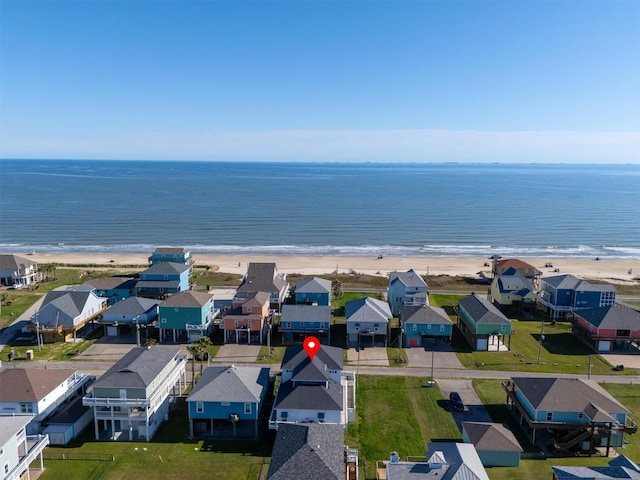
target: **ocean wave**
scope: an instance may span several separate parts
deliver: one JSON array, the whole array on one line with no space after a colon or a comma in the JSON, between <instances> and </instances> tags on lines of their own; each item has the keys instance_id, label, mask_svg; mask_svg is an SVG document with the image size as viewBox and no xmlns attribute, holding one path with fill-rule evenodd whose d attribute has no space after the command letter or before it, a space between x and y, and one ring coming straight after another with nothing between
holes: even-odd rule
<instances>
[{"instance_id":1,"label":"ocean wave","mask_svg":"<svg viewBox=\"0 0 640 480\"><path fill-rule=\"evenodd\" d=\"M630 246L587 246L583 245L571 246L502 246L480 245L372 245L217 245L196 244L192 245L132 244L86 245L58 244L28 244L6 243L0 245L0 252L21 254L33 252L44 253L85 253L89 254L104 253L141 253L150 254L159 246L185 247L195 255L202 254L267 255L336 256L378 256L409 257L490 257L496 255L503 257L540 258L619 258L640 259L640 247Z\"/></svg>"}]
</instances>

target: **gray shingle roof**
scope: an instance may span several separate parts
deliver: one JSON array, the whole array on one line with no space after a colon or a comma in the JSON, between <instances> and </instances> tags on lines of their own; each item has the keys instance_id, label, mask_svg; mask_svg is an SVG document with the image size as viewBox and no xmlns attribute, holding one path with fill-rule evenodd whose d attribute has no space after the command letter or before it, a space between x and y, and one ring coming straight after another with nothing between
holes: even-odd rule
<instances>
[{"instance_id":1,"label":"gray shingle roof","mask_svg":"<svg viewBox=\"0 0 640 480\"><path fill-rule=\"evenodd\" d=\"M344 480L344 430L340 425L318 424L281 424L278 429L267 476L267 480L301 480L305 479L322 480Z\"/></svg>"},{"instance_id":2,"label":"gray shingle roof","mask_svg":"<svg viewBox=\"0 0 640 480\"><path fill-rule=\"evenodd\" d=\"M326 345L322 345L314 357L313 363L323 370L326 363L328 370L343 370L343 350L340 348ZM310 360L308 355L301 345L287 347L281 365L281 369L294 369L309 364Z\"/></svg>"},{"instance_id":3,"label":"gray shingle roof","mask_svg":"<svg viewBox=\"0 0 640 480\"><path fill-rule=\"evenodd\" d=\"M187 290L189 291L184 291L171 295L161 303L160 307L183 307L200 308L212 301L213 295L206 293Z\"/></svg>"},{"instance_id":4,"label":"gray shingle roof","mask_svg":"<svg viewBox=\"0 0 640 480\"><path fill-rule=\"evenodd\" d=\"M140 273L140 275L150 274L153 275L165 274L168 275L179 275L190 269L189 266L181 263L167 262L162 262L151 266Z\"/></svg>"},{"instance_id":5,"label":"gray shingle roof","mask_svg":"<svg viewBox=\"0 0 640 480\"><path fill-rule=\"evenodd\" d=\"M389 279L389 285L393 284L394 282L399 281L407 287L427 287L426 283L412 268L406 272L391 272Z\"/></svg>"},{"instance_id":6,"label":"gray shingle roof","mask_svg":"<svg viewBox=\"0 0 640 480\"><path fill-rule=\"evenodd\" d=\"M331 318L331 306L297 305L291 305L287 304L282 306L282 309L280 322L296 321L309 322L328 322Z\"/></svg>"},{"instance_id":7,"label":"gray shingle roof","mask_svg":"<svg viewBox=\"0 0 640 480\"><path fill-rule=\"evenodd\" d=\"M180 349L154 347L149 347L145 348L135 348L130 351L106 372L94 383L94 387L135 388L147 388L159 374L169 363L174 362L176 358L180 353Z\"/></svg>"},{"instance_id":8,"label":"gray shingle roof","mask_svg":"<svg viewBox=\"0 0 640 480\"><path fill-rule=\"evenodd\" d=\"M310 278L305 278L299 281L296 285L295 289L296 293L330 293L332 285L331 281L317 277Z\"/></svg>"},{"instance_id":9,"label":"gray shingle roof","mask_svg":"<svg viewBox=\"0 0 640 480\"><path fill-rule=\"evenodd\" d=\"M604 467L584 467L562 466L551 466L552 470L558 480L598 480L621 479L640 480L640 467L623 454L609 461L608 466Z\"/></svg>"},{"instance_id":10,"label":"gray shingle roof","mask_svg":"<svg viewBox=\"0 0 640 480\"><path fill-rule=\"evenodd\" d=\"M347 302L345 305L345 314L347 322L375 322L388 323L389 319L393 318L389 305L387 303L380 300L369 297L365 297Z\"/></svg>"},{"instance_id":11,"label":"gray shingle roof","mask_svg":"<svg viewBox=\"0 0 640 480\"><path fill-rule=\"evenodd\" d=\"M459 305L463 307L466 312L469 313L477 324L511 324L511 321L491 303L487 300L477 295L470 295L459 300Z\"/></svg>"},{"instance_id":12,"label":"gray shingle roof","mask_svg":"<svg viewBox=\"0 0 640 480\"><path fill-rule=\"evenodd\" d=\"M476 450L484 450L514 452L523 452L522 448L512 432L500 423L478 422L462 422L462 428L466 431L470 441L475 446Z\"/></svg>"},{"instance_id":13,"label":"gray shingle roof","mask_svg":"<svg viewBox=\"0 0 640 480\"><path fill-rule=\"evenodd\" d=\"M12 368L0 370L0 402L38 402L48 395L56 388L63 384L66 380L74 374L75 370L67 369L54 369L44 370L38 369Z\"/></svg>"},{"instance_id":14,"label":"gray shingle roof","mask_svg":"<svg viewBox=\"0 0 640 480\"><path fill-rule=\"evenodd\" d=\"M609 306L582 310L575 312L577 316L581 317L588 322L598 328L607 329L636 330L640 329L640 312L630 308L621 306Z\"/></svg>"},{"instance_id":15,"label":"gray shingle roof","mask_svg":"<svg viewBox=\"0 0 640 480\"><path fill-rule=\"evenodd\" d=\"M221 402L240 402L245 403L259 402L268 383L269 373L269 367L229 366L225 367L207 367L186 401Z\"/></svg>"},{"instance_id":16,"label":"gray shingle roof","mask_svg":"<svg viewBox=\"0 0 640 480\"><path fill-rule=\"evenodd\" d=\"M18 415L16 416L0 416L0 446L3 446L32 420L32 415Z\"/></svg>"},{"instance_id":17,"label":"gray shingle roof","mask_svg":"<svg viewBox=\"0 0 640 480\"><path fill-rule=\"evenodd\" d=\"M178 247L158 247L154 250L153 254L185 254L189 252L189 251L184 248Z\"/></svg>"},{"instance_id":18,"label":"gray shingle roof","mask_svg":"<svg viewBox=\"0 0 640 480\"><path fill-rule=\"evenodd\" d=\"M597 388L597 384L579 379L547 377L537 378L513 377L513 382L536 410L549 411L578 412L584 412L591 404L596 405L607 413L629 413L626 408L609 395Z\"/></svg>"},{"instance_id":19,"label":"gray shingle roof","mask_svg":"<svg viewBox=\"0 0 640 480\"><path fill-rule=\"evenodd\" d=\"M277 275L275 263L249 263L247 273L243 281L236 291L241 292L254 292L258 291L269 292L280 292L285 285L283 279Z\"/></svg>"},{"instance_id":20,"label":"gray shingle roof","mask_svg":"<svg viewBox=\"0 0 640 480\"><path fill-rule=\"evenodd\" d=\"M542 281L548 284L557 289L559 288L566 289L575 289L579 284L582 280L572 275L567 274L555 276L542 278Z\"/></svg>"},{"instance_id":21,"label":"gray shingle roof","mask_svg":"<svg viewBox=\"0 0 640 480\"><path fill-rule=\"evenodd\" d=\"M409 323L416 324L431 324L442 325L440 324L450 325L453 323L443 309L438 307L433 307L426 305L414 305L410 306L403 306L400 311L400 316L403 324Z\"/></svg>"},{"instance_id":22,"label":"gray shingle roof","mask_svg":"<svg viewBox=\"0 0 640 480\"><path fill-rule=\"evenodd\" d=\"M16 271L32 265L37 265L37 262L16 255L8 254L0 254L0 270L9 270Z\"/></svg>"},{"instance_id":23,"label":"gray shingle roof","mask_svg":"<svg viewBox=\"0 0 640 480\"><path fill-rule=\"evenodd\" d=\"M294 387L293 381L287 381L280 385L274 407L283 410L293 409L304 410L312 410L343 411L343 390L342 386L329 380L327 389L322 385L311 385L299 384Z\"/></svg>"},{"instance_id":24,"label":"gray shingle roof","mask_svg":"<svg viewBox=\"0 0 640 480\"><path fill-rule=\"evenodd\" d=\"M157 306L161 303L159 300L150 299L142 297L130 297L116 303L108 309L109 314L138 315L143 314Z\"/></svg>"},{"instance_id":25,"label":"gray shingle roof","mask_svg":"<svg viewBox=\"0 0 640 480\"><path fill-rule=\"evenodd\" d=\"M101 277L89 280L83 283L83 285L87 285L95 289L102 290L125 289L129 290L135 286L136 282L133 278L110 276L112 277Z\"/></svg>"},{"instance_id":26,"label":"gray shingle roof","mask_svg":"<svg viewBox=\"0 0 640 480\"><path fill-rule=\"evenodd\" d=\"M42 303L42 307L51 304L57 309L63 312L73 318L81 314L90 296L94 295L91 291L71 290L55 290L47 293Z\"/></svg>"}]
</instances>

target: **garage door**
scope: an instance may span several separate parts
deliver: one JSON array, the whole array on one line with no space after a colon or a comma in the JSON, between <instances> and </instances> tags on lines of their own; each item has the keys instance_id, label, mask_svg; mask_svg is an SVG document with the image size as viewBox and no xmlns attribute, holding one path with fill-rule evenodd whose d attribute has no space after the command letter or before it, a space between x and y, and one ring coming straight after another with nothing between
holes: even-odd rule
<instances>
[{"instance_id":1,"label":"garage door","mask_svg":"<svg viewBox=\"0 0 640 480\"><path fill-rule=\"evenodd\" d=\"M484 338L481 338L477 339L477 350L482 351L487 351L488 349L488 339Z\"/></svg>"}]
</instances>

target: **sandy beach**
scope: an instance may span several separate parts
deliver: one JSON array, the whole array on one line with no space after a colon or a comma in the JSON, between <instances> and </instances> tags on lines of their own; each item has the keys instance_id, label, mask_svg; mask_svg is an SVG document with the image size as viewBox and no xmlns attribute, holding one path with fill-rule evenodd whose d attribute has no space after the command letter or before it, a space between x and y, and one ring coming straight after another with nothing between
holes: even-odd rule
<instances>
[{"instance_id":1,"label":"sandy beach","mask_svg":"<svg viewBox=\"0 0 640 480\"><path fill-rule=\"evenodd\" d=\"M308 256L286 255L239 255L193 254L196 265L208 265L217 267L221 272L242 274L246 272L247 264L251 262L275 262L280 272L310 275L330 274L337 270L341 273L357 272L364 274L386 276L393 271L405 271L412 268L422 275L452 275L477 276L480 271L490 273L491 268L484 265L492 261L486 258L452 257L405 257L387 256L383 258L358 256ZM618 283L632 282L640 273L640 259L611 259L543 258L521 258L542 271L543 277L567 273L583 278L604 279ZM67 264L103 264L111 266L128 265L147 265L149 254L107 254L93 253L43 254L36 253L27 257L38 262L51 262ZM544 266L549 263L553 264L553 268ZM553 272L557 268L559 272Z\"/></svg>"}]
</instances>

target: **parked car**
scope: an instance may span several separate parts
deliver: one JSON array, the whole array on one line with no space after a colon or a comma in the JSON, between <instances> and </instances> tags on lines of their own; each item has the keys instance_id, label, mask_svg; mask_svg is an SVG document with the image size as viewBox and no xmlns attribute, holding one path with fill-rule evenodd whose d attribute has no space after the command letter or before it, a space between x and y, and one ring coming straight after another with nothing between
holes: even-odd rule
<instances>
[{"instance_id":1,"label":"parked car","mask_svg":"<svg viewBox=\"0 0 640 480\"><path fill-rule=\"evenodd\" d=\"M452 410L459 412L465 411L464 410L464 404L458 392L451 392L449 396L450 401Z\"/></svg>"}]
</instances>

